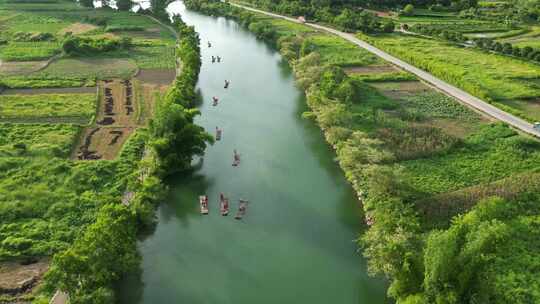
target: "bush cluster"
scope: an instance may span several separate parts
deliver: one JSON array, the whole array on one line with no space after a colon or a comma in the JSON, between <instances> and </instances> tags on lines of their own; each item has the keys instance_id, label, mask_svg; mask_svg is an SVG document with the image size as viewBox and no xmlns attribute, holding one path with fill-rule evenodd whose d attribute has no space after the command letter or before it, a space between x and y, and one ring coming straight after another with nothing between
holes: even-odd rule
<instances>
[{"instance_id":1,"label":"bush cluster","mask_svg":"<svg viewBox=\"0 0 540 304\"><path fill-rule=\"evenodd\" d=\"M467 39L461 32L445 29L443 29L429 25L423 24L416 24L408 29L411 31L419 33L425 35L434 36L442 39L461 43L467 41Z\"/></svg>"},{"instance_id":2,"label":"bush cluster","mask_svg":"<svg viewBox=\"0 0 540 304\"><path fill-rule=\"evenodd\" d=\"M56 40L54 35L50 33L34 32L17 32L15 33L14 33L12 38L14 41L23 42L29 42L48 41L52 41Z\"/></svg>"},{"instance_id":3,"label":"bush cluster","mask_svg":"<svg viewBox=\"0 0 540 304\"><path fill-rule=\"evenodd\" d=\"M63 41L62 48L65 53L71 55L89 55L97 53L105 52L124 49L129 49L132 45L132 39L128 37L123 37L119 39L104 37L97 38L87 37L69 36Z\"/></svg>"},{"instance_id":4,"label":"bush cluster","mask_svg":"<svg viewBox=\"0 0 540 304\"><path fill-rule=\"evenodd\" d=\"M528 60L540 62L540 50L527 46L522 48L515 46L508 42L504 43L499 42L489 38L481 38L474 41L476 46L484 50L495 52L500 54L509 55L522 58Z\"/></svg>"}]
</instances>

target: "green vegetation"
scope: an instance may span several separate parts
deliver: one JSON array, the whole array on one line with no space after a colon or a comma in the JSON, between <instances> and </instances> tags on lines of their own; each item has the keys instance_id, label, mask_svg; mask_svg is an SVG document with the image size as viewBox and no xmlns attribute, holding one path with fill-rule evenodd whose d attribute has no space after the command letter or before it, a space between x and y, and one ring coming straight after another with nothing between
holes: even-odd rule
<instances>
[{"instance_id":1,"label":"green vegetation","mask_svg":"<svg viewBox=\"0 0 540 304\"><path fill-rule=\"evenodd\" d=\"M0 59L6 61L21 61L44 60L60 52L60 44L56 42L10 42L4 46L0 46Z\"/></svg>"},{"instance_id":2,"label":"green vegetation","mask_svg":"<svg viewBox=\"0 0 540 304\"><path fill-rule=\"evenodd\" d=\"M52 63L45 69L39 72L30 75L30 77L41 79L49 79L54 80L59 79L63 79L64 77L80 79L96 79L119 78L128 79L136 72L137 67L133 61L129 59L94 58L84 59L86 58L63 58Z\"/></svg>"},{"instance_id":3,"label":"green vegetation","mask_svg":"<svg viewBox=\"0 0 540 304\"><path fill-rule=\"evenodd\" d=\"M393 32L395 25L391 20L383 20L372 13L364 10L358 10L354 8L349 4L335 1L324 4L316 1L304 1L304 4L294 1L270 1L248 0L247 3L264 9L282 14L293 16L303 16L311 20L331 24L338 27L343 30L350 31L360 30L367 33L374 32Z\"/></svg>"},{"instance_id":4,"label":"green vegetation","mask_svg":"<svg viewBox=\"0 0 540 304\"><path fill-rule=\"evenodd\" d=\"M80 127L75 125L57 124L10 124L2 123L0 126L0 157L13 156L48 156L52 155L56 157L67 157L71 151L72 145L80 131Z\"/></svg>"},{"instance_id":5,"label":"green vegetation","mask_svg":"<svg viewBox=\"0 0 540 304\"><path fill-rule=\"evenodd\" d=\"M196 98L195 87L200 67L199 40L194 30L177 21L177 26L186 36L176 51L184 63L183 75L179 76L169 94L160 101L150 128L139 128L130 137L115 160L77 161L69 159L82 131L80 125L62 123L67 120L86 124L95 113L96 95L89 94L0 95L0 119L18 123L0 123L0 261L31 262L43 257L53 257L50 267L39 289L35 289L24 298L39 303L47 303L51 295L58 289L69 292L71 303L114 303L113 284L125 274L136 269L139 261L136 245L136 236L154 224L156 206L165 190L160 179L166 174L188 169L194 154L201 155L211 137L192 121L197 111L189 108ZM146 16L106 9L90 9L78 6L73 1L39 0L44 2L19 1L2 5L0 12L1 39L0 54L6 56L13 53L13 60L45 59L60 51L62 44L66 54L42 70L25 76L9 76L0 78L0 88L33 88L95 86L96 80L117 77L130 79L138 68L176 68L173 34ZM76 29L81 21L97 25L82 33L64 35L63 30L68 27ZM17 301L10 296L3 296L1 301ZM135 29L144 36L130 36ZM122 201L126 193L130 194L130 201ZM81 1L82 5L93 6L87 1ZM24 51L25 44L31 51Z\"/></svg>"},{"instance_id":6,"label":"green vegetation","mask_svg":"<svg viewBox=\"0 0 540 304\"><path fill-rule=\"evenodd\" d=\"M96 98L95 94L48 94L46 95L0 95L0 119L19 118L30 118L73 117L83 117L88 119L95 114Z\"/></svg>"},{"instance_id":7,"label":"green vegetation","mask_svg":"<svg viewBox=\"0 0 540 304\"><path fill-rule=\"evenodd\" d=\"M442 42L420 38L394 34L376 37L360 36L367 40L386 51L436 75L441 78L464 89L470 93L491 102L502 109L531 121L540 120L538 113L525 110L526 105L519 100L533 99L539 96L539 85L528 80L537 78L540 69L537 65L495 54L487 54L478 50L460 47ZM509 103L511 99L515 103ZM518 107L513 105L518 103Z\"/></svg>"},{"instance_id":8,"label":"green vegetation","mask_svg":"<svg viewBox=\"0 0 540 304\"><path fill-rule=\"evenodd\" d=\"M105 52L111 51L119 49L129 49L132 44L131 39L126 37L121 39L114 39L106 37L95 38L83 37L70 37L65 39L62 46L63 50L66 54L73 55L96 54L96 53Z\"/></svg>"},{"instance_id":9,"label":"green vegetation","mask_svg":"<svg viewBox=\"0 0 540 304\"><path fill-rule=\"evenodd\" d=\"M178 29L180 38L176 52L182 63L182 74L178 76L166 95L158 104L154 118L151 122L150 127L152 138L150 145L153 149L159 162L158 167L164 175L185 171L191 167L191 162L194 155L203 155L208 141L213 144L213 138L201 127L194 124L194 118L201 113L193 107L197 98L195 88L201 67L200 48L200 39L194 28L186 25L179 16L175 16L174 24Z\"/></svg>"},{"instance_id":10,"label":"green vegetation","mask_svg":"<svg viewBox=\"0 0 540 304\"><path fill-rule=\"evenodd\" d=\"M13 77L5 77L0 80L0 87L4 86L10 88L38 88L53 87L51 88L60 87L91 87L96 85L95 79L73 78L64 77L58 78L43 78L21 77L11 76Z\"/></svg>"},{"instance_id":11,"label":"green vegetation","mask_svg":"<svg viewBox=\"0 0 540 304\"><path fill-rule=\"evenodd\" d=\"M516 187L518 181L528 181L525 185L537 185L540 166L540 144L533 139L521 136L504 124L486 122L479 115L453 100L438 93L412 86L409 82L376 82L376 88L363 81L365 75L348 77L332 60L340 51L308 44L312 34L306 34L293 24L288 32L281 21L279 33L267 18L240 10L218 1L193 1L186 1L187 6L206 13L231 17L254 30L250 24L265 21L269 26L266 31L273 31L281 53L293 66L299 87L305 90L310 110L303 116L314 118L324 131L327 140L336 150L338 160L347 178L362 198L369 230L359 239L371 273L386 276L391 283L387 293L399 303L532 303L540 300L537 281L538 271L530 269L540 258L537 252L528 249L540 246L536 222L540 211L536 206L539 199L538 187ZM496 55L486 58L472 55L481 52L442 45L435 41L391 35L372 39L387 43L410 58L424 63L422 67L448 73L450 80L478 84L478 90L494 97L520 98L535 94L533 89L510 75L533 78L536 70L534 66ZM472 65L469 71L458 73L463 67L458 61ZM472 199L466 204L454 202L449 198ZM486 77L478 80L474 75Z\"/></svg>"},{"instance_id":12,"label":"green vegetation","mask_svg":"<svg viewBox=\"0 0 540 304\"><path fill-rule=\"evenodd\" d=\"M304 53L308 53L310 49L316 49L321 56L323 61L336 65L343 66L362 66L379 63L383 62L379 58L372 54L364 51L353 44L337 36L325 35L310 35L304 42L303 49Z\"/></svg>"}]
</instances>

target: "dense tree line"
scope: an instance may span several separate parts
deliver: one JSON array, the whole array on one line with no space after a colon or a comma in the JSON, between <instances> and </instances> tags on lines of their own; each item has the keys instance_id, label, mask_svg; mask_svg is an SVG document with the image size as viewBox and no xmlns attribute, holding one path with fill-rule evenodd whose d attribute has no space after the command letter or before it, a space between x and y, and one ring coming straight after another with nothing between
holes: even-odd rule
<instances>
[{"instance_id":1,"label":"dense tree line","mask_svg":"<svg viewBox=\"0 0 540 304\"><path fill-rule=\"evenodd\" d=\"M310 20L331 24L336 26L345 31L355 31L359 30L366 33L385 32L392 32L395 26L391 20L384 20L378 17L374 14L345 2L331 1L269 1L249 0L248 2L255 6L278 13L293 16L303 16Z\"/></svg>"},{"instance_id":2,"label":"dense tree line","mask_svg":"<svg viewBox=\"0 0 540 304\"><path fill-rule=\"evenodd\" d=\"M437 27L432 26L428 24L416 24L408 29L409 31L419 33L424 35L433 36L442 39L462 43L467 41L467 39L461 32L444 29Z\"/></svg>"},{"instance_id":3,"label":"dense tree line","mask_svg":"<svg viewBox=\"0 0 540 304\"><path fill-rule=\"evenodd\" d=\"M425 7L433 5L438 5L442 7L457 6L465 8L466 7L475 7L477 4L477 0L276 0L278 1L270 0L249 0L248 2L256 3L260 5L267 6L272 4L283 7L299 8L300 7L309 7L316 10L317 8L321 9L328 8L337 9L345 7L353 8L366 7L376 7L401 8L408 4L412 4L419 7Z\"/></svg>"},{"instance_id":4,"label":"dense tree line","mask_svg":"<svg viewBox=\"0 0 540 304\"><path fill-rule=\"evenodd\" d=\"M515 46L508 42L500 42L490 38L476 38L473 40L475 46L481 49L499 54L513 56L522 58L522 59L540 62L540 51L529 46L521 48L517 46ZM461 32L441 28L427 24L417 24L407 29L412 32L418 33L458 43L464 43L469 40Z\"/></svg>"},{"instance_id":5,"label":"dense tree line","mask_svg":"<svg viewBox=\"0 0 540 304\"><path fill-rule=\"evenodd\" d=\"M182 70L167 93L158 103L155 115L150 124L150 130L152 137L150 144L157 156L158 166L165 175L190 169L193 156L204 154L207 143L213 141L212 137L201 127L194 123L194 118L201 113L193 107L198 97L195 90L201 66L200 49L200 39L194 28L186 25L178 15L173 18L174 25L178 30L180 36L176 54L181 62Z\"/></svg>"},{"instance_id":6,"label":"dense tree line","mask_svg":"<svg viewBox=\"0 0 540 304\"><path fill-rule=\"evenodd\" d=\"M492 39L487 38L475 39L475 45L481 49L498 53L506 55L511 55L516 57L520 57L524 59L533 61L540 62L540 50L527 46L522 48L515 46L508 42L504 43L499 42Z\"/></svg>"}]
</instances>

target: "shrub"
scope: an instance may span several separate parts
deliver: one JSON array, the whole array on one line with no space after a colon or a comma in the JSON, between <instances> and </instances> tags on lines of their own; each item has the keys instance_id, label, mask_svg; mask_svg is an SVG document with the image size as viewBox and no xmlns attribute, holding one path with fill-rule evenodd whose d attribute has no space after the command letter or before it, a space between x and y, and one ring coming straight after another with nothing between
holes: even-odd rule
<instances>
[{"instance_id":1,"label":"shrub","mask_svg":"<svg viewBox=\"0 0 540 304\"><path fill-rule=\"evenodd\" d=\"M404 7L403 11L403 15L408 16L410 16L414 14L414 6L412 4L408 4Z\"/></svg>"},{"instance_id":2,"label":"shrub","mask_svg":"<svg viewBox=\"0 0 540 304\"><path fill-rule=\"evenodd\" d=\"M121 49L127 49L132 46L132 42L131 38L127 37L120 38L120 39L104 37L100 38L80 37L71 36L66 38L62 45L62 48L65 53L72 55L78 55L91 54L116 50Z\"/></svg>"}]
</instances>

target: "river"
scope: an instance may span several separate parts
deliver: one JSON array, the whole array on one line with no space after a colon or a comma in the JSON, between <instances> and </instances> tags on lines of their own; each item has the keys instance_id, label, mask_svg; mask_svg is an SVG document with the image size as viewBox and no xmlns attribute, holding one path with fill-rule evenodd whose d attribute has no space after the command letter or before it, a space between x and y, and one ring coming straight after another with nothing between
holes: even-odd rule
<instances>
[{"instance_id":1,"label":"river","mask_svg":"<svg viewBox=\"0 0 540 304\"><path fill-rule=\"evenodd\" d=\"M170 4L170 11L181 14L187 24L194 25L201 38L203 64L198 85L204 100L197 123L212 131L218 126L223 129L223 140L208 148L202 166L190 176L175 178L170 181L171 194L158 210L158 224L154 232L139 243L142 260L140 275L127 278L119 287L120 303L251 304L311 304L388 303L385 294L386 282L368 277L365 263L354 241L361 230L361 209L350 186L334 160L334 153L325 142L320 130L313 122L301 118L301 113L307 110L303 93L295 87L291 70L276 51L234 22L186 11L181 2ZM218 215L218 194L224 191L236 208L239 197L250 200L246 217L241 221ZM210 216L199 215L198 198L202 193L210 196ZM236 168L231 166L234 148L241 154L242 164ZM211 63L211 55L220 55L222 63ZM213 95L221 99L217 107L212 106ZM224 79L231 80L230 89L224 90ZM207 48L207 41L212 41L212 48Z\"/></svg>"}]
</instances>

